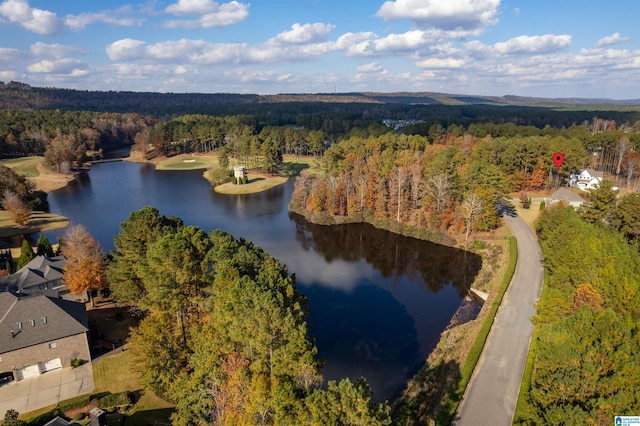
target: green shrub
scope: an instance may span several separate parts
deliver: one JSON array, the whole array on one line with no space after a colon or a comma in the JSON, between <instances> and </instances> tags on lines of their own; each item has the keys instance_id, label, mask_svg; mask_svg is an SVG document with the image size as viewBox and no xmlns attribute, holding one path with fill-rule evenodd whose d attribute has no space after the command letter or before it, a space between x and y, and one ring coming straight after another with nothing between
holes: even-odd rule
<instances>
[{"instance_id":1,"label":"green shrub","mask_svg":"<svg viewBox=\"0 0 640 426\"><path fill-rule=\"evenodd\" d=\"M248 176L245 176L243 179L243 184L247 184L248 182Z\"/></svg>"},{"instance_id":2,"label":"green shrub","mask_svg":"<svg viewBox=\"0 0 640 426\"><path fill-rule=\"evenodd\" d=\"M104 408L131 405L132 401L131 395L127 392L122 392L118 393L110 394L100 399L99 407Z\"/></svg>"},{"instance_id":3,"label":"green shrub","mask_svg":"<svg viewBox=\"0 0 640 426\"><path fill-rule=\"evenodd\" d=\"M73 369L74 368L81 366L83 364L83 360L75 358L71 360L70 365Z\"/></svg>"},{"instance_id":4,"label":"green shrub","mask_svg":"<svg viewBox=\"0 0 640 426\"><path fill-rule=\"evenodd\" d=\"M540 203L539 210L541 211L546 209L546 205L545 201L541 201Z\"/></svg>"},{"instance_id":5,"label":"green shrub","mask_svg":"<svg viewBox=\"0 0 640 426\"><path fill-rule=\"evenodd\" d=\"M238 179L234 176L232 179L232 183L234 184L238 184Z\"/></svg>"},{"instance_id":6,"label":"green shrub","mask_svg":"<svg viewBox=\"0 0 640 426\"><path fill-rule=\"evenodd\" d=\"M81 412L76 414L71 418L75 421L79 421L84 419L85 418L85 414Z\"/></svg>"},{"instance_id":7,"label":"green shrub","mask_svg":"<svg viewBox=\"0 0 640 426\"><path fill-rule=\"evenodd\" d=\"M68 400L62 401L58 404L58 407L61 412L64 412L83 407L89 404L89 395L83 395Z\"/></svg>"}]
</instances>

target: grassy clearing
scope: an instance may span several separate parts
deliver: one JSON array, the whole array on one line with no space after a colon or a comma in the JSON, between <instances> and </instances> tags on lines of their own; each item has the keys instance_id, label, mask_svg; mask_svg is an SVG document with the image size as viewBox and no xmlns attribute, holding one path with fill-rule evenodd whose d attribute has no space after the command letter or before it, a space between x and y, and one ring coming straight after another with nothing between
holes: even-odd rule
<instances>
[{"instance_id":1,"label":"grassy clearing","mask_svg":"<svg viewBox=\"0 0 640 426\"><path fill-rule=\"evenodd\" d=\"M249 183L240 185L229 182L214 187L214 190L219 193L226 194L248 194L261 192L285 183L288 179L288 177L260 175L254 175L253 179L249 173Z\"/></svg>"},{"instance_id":2,"label":"grassy clearing","mask_svg":"<svg viewBox=\"0 0 640 426\"><path fill-rule=\"evenodd\" d=\"M173 410L173 405L150 392L143 390L138 377L132 366L132 356L128 350L118 354L107 356L95 362L93 367L95 388L94 394L106 393L133 392L140 396L128 413L124 425L166 424Z\"/></svg>"},{"instance_id":3,"label":"grassy clearing","mask_svg":"<svg viewBox=\"0 0 640 426\"><path fill-rule=\"evenodd\" d=\"M535 223L540 213L540 202L532 202L529 209L524 209L520 203L515 203L515 208L517 213L535 233Z\"/></svg>"},{"instance_id":4,"label":"grassy clearing","mask_svg":"<svg viewBox=\"0 0 640 426\"><path fill-rule=\"evenodd\" d=\"M39 212L34 212L31 216L26 226L22 227L18 226L13 220L8 212L4 210L0 210L0 238L7 238L19 235L23 235L38 232L44 232L66 228L69 224L69 219L65 217L49 213Z\"/></svg>"},{"instance_id":5,"label":"grassy clearing","mask_svg":"<svg viewBox=\"0 0 640 426\"><path fill-rule=\"evenodd\" d=\"M23 175L27 177L36 177L40 175L40 174L36 166L44 161L44 157L40 156L32 156L30 157L25 157L7 160L0 161L0 164L12 169L19 174Z\"/></svg>"},{"instance_id":6,"label":"grassy clearing","mask_svg":"<svg viewBox=\"0 0 640 426\"><path fill-rule=\"evenodd\" d=\"M155 165L156 170L201 170L210 168L218 164L218 156L212 154L202 155L183 154L162 160Z\"/></svg>"},{"instance_id":7,"label":"grassy clearing","mask_svg":"<svg viewBox=\"0 0 640 426\"><path fill-rule=\"evenodd\" d=\"M136 391L142 389L139 379L131 367L132 361L132 357L130 351L125 351L121 353L104 357L95 362L93 366L95 393L107 392L114 393L129 391Z\"/></svg>"},{"instance_id":8,"label":"grassy clearing","mask_svg":"<svg viewBox=\"0 0 640 426\"><path fill-rule=\"evenodd\" d=\"M319 166L316 158L312 156L301 157L297 157L292 155L285 155L283 159L283 163L281 167L284 174L288 176L295 176L299 174L304 170L307 169L310 174L315 175L317 174Z\"/></svg>"}]
</instances>

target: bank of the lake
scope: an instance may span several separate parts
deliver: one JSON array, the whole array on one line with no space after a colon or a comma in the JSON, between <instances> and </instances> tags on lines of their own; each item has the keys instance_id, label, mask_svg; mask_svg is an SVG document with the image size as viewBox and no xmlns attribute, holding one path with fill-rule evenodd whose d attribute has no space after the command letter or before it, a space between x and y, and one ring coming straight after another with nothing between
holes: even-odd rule
<instances>
[{"instance_id":1,"label":"bank of the lake","mask_svg":"<svg viewBox=\"0 0 640 426\"><path fill-rule=\"evenodd\" d=\"M94 164L90 171L65 188L49 194L50 211L69 217L73 223L82 223L107 252L113 247L113 236L118 233L119 225L134 211L146 206L156 206L165 217L173 215L204 230L223 229L238 238L250 240L277 258L294 273L299 287L308 299L310 332L316 339L320 356L326 363L322 373L326 380L365 376L375 392L376 401L395 399L406 385L406 381L418 371L436 344L481 267L481 259L476 254L399 235L359 224L324 226L314 225L286 209L294 187L292 180L261 193L244 195L226 195L215 193L200 171L158 171L151 165L126 162ZM56 240L60 234L48 233L50 241Z\"/></svg>"},{"instance_id":2,"label":"bank of the lake","mask_svg":"<svg viewBox=\"0 0 640 426\"><path fill-rule=\"evenodd\" d=\"M498 229L479 237L470 244L460 241L442 232L428 230L370 216L359 215L343 216L330 216L321 212L298 211L290 202L289 209L305 217L309 222L321 225L328 225L365 223L386 231L447 246L466 245L464 250L470 250L482 257L482 268L470 287L490 294L475 318L457 323L453 316L448 327L443 331L437 344L427 357L423 366L408 382L400 397L393 403L394 419L402 424L438 424L444 419L449 421L473 369L484 341L478 343L489 323L489 328L500 298L506 289L515 265L510 265L510 259L515 255L510 251L515 250L508 237L510 233L504 224Z\"/></svg>"}]
</instances>

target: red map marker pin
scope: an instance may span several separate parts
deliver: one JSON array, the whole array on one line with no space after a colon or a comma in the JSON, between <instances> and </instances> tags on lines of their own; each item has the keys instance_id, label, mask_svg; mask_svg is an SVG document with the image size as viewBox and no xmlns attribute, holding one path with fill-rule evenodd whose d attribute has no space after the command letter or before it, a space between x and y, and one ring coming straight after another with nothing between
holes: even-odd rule
<instances>
[{"instance_id":1,"label":"red map marker pin","mask_svg":"<svg viewBox=\"0 0 640 426\"><path fill-rule=\"evenodd\" d=\"M564 160L564 156L562 153L558 152L557 152L553 155L552 159L558 169L559 168L562 166Z\"/></svg>"}]
</instances>

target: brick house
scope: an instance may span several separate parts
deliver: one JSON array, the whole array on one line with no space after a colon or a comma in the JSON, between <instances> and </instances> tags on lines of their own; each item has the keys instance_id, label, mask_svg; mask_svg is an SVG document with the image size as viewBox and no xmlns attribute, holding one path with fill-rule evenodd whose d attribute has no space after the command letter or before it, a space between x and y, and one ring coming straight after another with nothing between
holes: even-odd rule
<instances>
[{"instance_id":1,"label":"brick house","mask_svg":"<svg viewBox=\"0 0 640 426\"><path fill-rule=\"evenodd\" d=\"M15 380L20 380L52 370L70 366L71 359L91 360L88 339L88 323L86 309L84 304L43 295L35 295L19 297L9 292L0 292L0 373L13 372Z\"/></svg>"}]
</instances>

